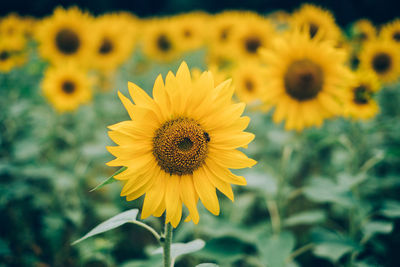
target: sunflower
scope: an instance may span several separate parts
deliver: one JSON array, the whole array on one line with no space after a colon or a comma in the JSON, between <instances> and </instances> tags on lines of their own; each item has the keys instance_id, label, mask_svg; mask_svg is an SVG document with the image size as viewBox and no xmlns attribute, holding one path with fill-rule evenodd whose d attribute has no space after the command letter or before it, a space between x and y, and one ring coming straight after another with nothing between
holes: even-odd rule
<instances>
[{"instance_id":1,"label":"sunflower","mask_svg":"<svg viewBox=\"0 0 400 267\"><path fill-rule=\"evenodd\" d=\"M233 104L231 99L233 91L229 80L215 87L211 72L204 72L197 80L192 80L187 65L183 61L175 76L169 71L165 84L160 74L157 78L153 88L154 99L150 98L142 89L132 83L128 83L129 91L134 103L120 93L119 95L132 120L121 122L111 126L109 136L119 146L107 148L117 158L108 163L109 166L126 166L126 170L114 177L125 182L120 196L126 196L128 201L136 199L145 194L142 212L142 219L152 215L159 217L166 211L166 223L171 223L174 228L179 224L182 214L182 203L189 209L189 215L185 221L192 221L197 224L199 220L197 204L199 198L205 207L214 215L218 215L220 211L216 188L233 201L233 194L230 184L246 185L246 180L231 173L229 169L252 167L256 162L236 149L247 145L255 136L243 131L249 123L249 117L240 117L245 107L245 103Z\"/></svg>"},{"instance_id":2,"label":"sunflower","mask_svg":"<svg viewBox=\"0 0 400 267\"><path fill-rule=\"evenodd\" d=\"M182 50L187 51L198 49L205 44L206 34L206 22L209 16L205 13L199 12L193 12L177 16L172 19L174 24L175 29L178 33L179 43L182 44Z\"/></svg>"},{"instance_id":3,"label":"sunflower","mask_svg":"<svg viewBox=\"0 0 400 267\"><path fill-rule=\"evenodd\" d=\"M38 25L36 37L37 37L39 44L39 51L43 58L47 59L56 64L60 63L64 64L66 60L74 60L78 61L82 64L87 64L87 58L92 50L93 42L91 27L91 19L88 14L81 12L78 8L74 7L66 10L62 8L57 8L52 16L44 20Z\"/></svg>"},{"instance_id":4,"label":"sunflower","mask_svg":"<svg viewBox=\"0 0 400 267\"><path fill-rule=\"evenodd\" d=\"M45 75L41 85L42 89L44 95L57 111L64 112L76 110L80 105L89 102L92 96L91 81L85 72L81 70L76 66L70 63L62 65L50 67L45 73Z\"/></svg>"},{"instance_id":5,"label":"sunflower","mask_svg":"<svg viewBox=\"0 0 400 267\"><path fill-rule=\"evenodd\" d=\"M399 19L394 20L394 21L383 26L380 33L380 37L385 40L391 40L395 42L396 43L400 44L400 19Z\"/></svg>"},{"instance_id":6,"label":"sunflower","mask_svg":"<svg viewBox=\"0 0 400 267\"><path fill-rule=\"evenodd\" d=\"M242 15L240 23L232 32L232 39L231 44L233 47L233 51L236 56L234 57L240 60L253 60L259 58L259 49L264 48L268 48L271 42L275 35L274 29L271 23L266 19L254 13L247 12Z\"/></svg>"},{"instance_id":7,"label":"sunflower","mask_svg":"<svg viewBox=\"0 0 400 267\"><path fill-rule=\"evenodd\" d=\"M313 5L309 4L304 4L298 11L294 12L292 16L291 23L292 27L295 28L307 29L311 38L313 38L317 35L321 35L320 39L329 40L337 41L341 34L340 28L336 25L335 20L333 16L329 11Z\"/></svg>"},{"instance_id":8,"label":"sunflower","mask_svg":"<svg viewBox=\"0 0 400 267\"><path fill-rule=\"evenodd\" d=\"M131 20L126 20L124 17L117 14L108 14L110 15L105 15L96 19L94 26L94 48L92 52L93 57L92 64L93 67L104 71L112 71L125 61L131 54L135 43L135 31L134 33L135 26Z\"/></svg>"},{"instance_id":9,"label":"sunflower","mask_svg":"<svg viewBox=\"0 0 400 267\"><path fill-rule=\"evenodd\" d=\"M260 101L262 94L265 89L265 85L266 81L264 80L265 74L263 70L259 64L252 62L241 63L238 67L236 67L232 75L233 84L235 88L235 93L239 100L248 104L255 104Z\"/></svg>"},{"instance_id":10,"label":"sunflower","mask_svg":"<svg viewBox=\"0 0 400 267\"><path fill-rule=\"evenodd\" d=\"M3 72L8 72L14 68L15 67L23 65L26 61L27 59L27 55L25 51L17 49L16 48L13 41L10 41L10 39L5 39L7 40L1 40L0 43L0 73Z\"/></svg>"},{"instance_id":11,"label":"sunflower","mask_svg":"<svg viewBox=\"0 0 400 267\"><path fill-rule=\"evenodd\" d=\"M208 35L207 39L209 40L209 45L211 50L218 49L224 49L226 45L228 45L231 40L232 32L239 24L243 16L243 13L238 11L225 11L218 14L211 19L210 26L208 30Z\"/></svg>"},{"instance_id":12,"label":"sunflower","mask_svg":"<svg viewBox=\"0 0 400 267\"><path fill-rule=\"evenodd\" d=\"M266 80L270 82L265 86L269 89L264 92L264 100L266 104L270 104L276 107L273 116L273 120L278 123L286 119L285 127L287 130L292 129L299 131L306 127L314 125L320 126L325 118L331 117L342 113L342 105L348 96L346 89L351 79L351 73L345 66L346 55L343 51L333 47L331 42L313 38L311 39L308 33L297 30L287 34L275 41L273 49L263 51L262 54L264 60L267 65L267 71Z\"/></svg>"},{"instance_id":13,"label":"sunflower","mask_svg":"<svg viewBox=\"0 0 400 267\"><path fill-rule=\"evenodd\" d=\"M350 89L352 96L350 100L347 104L345 113L353 118L358 119L368 119L372 117L377 113L379 109L377 103L373 99L374 94L380 89L380 85L377 76L372 72L358 71L355 76L354 82L352 84Z\"/></svg>"},{"instance_id":14,"label":"sunflower","mask_svg":"<svg viewBox=\"0 0 400 267\"><path fill-rule=\"evenodd\" d=\"M13 48L17 50L21 50L25 48L26 42L25 34L26 24L22 18L17 15L12 13L5 17L0 19L0 38L6 40L8 44L12 44Z\"/></svg>"},{"instance_id":15,"label":"sunflower","mask_svg":"<svg viewBox=\"0 0 400 267\"><path fill-rule=\"evenodd\" d=\"M179 34L175 29L174 24L170 18L164 18L162 19L153 19L147 22L143 33L142 34L142 48L145 55L154 60L162 62L170 62L176 59L181 55L182 51L182 44L179 43Z\"/></svg>"},{"instance_id":16,"label":"sunflower","mask_svg":"<svg viewBox=\"0 0 400 267\"><path fill-rule=\"evenodd\" d=\"M377 34L376 28L374 26L369 20L365 19L360 19L353 24L351 30L352 36L357 42L361 42L362 43L371 40L375 39Z\"/></svg>"},{"instance_id":17,"label":"sunflower","mask_svg":"<svg viewBox=\"0 0 400 267\"><path fill-rule=\"evenodd\" d=\"M392 41L387 40L385 41L379 40L375 40L366 43L363 48L359 56L360 60L360 68L365 70L374 72L378 77L382 83L390 83L395 81L398 79L400 72L400 52L397 45Z\"/></svg>"}]
</instances>

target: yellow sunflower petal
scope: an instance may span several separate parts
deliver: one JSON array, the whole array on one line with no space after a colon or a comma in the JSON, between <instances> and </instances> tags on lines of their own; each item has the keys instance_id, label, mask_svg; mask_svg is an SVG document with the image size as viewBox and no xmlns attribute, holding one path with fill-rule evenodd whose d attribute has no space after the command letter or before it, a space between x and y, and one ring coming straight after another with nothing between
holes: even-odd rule
<instances>
[{"instance_id":1,"label":"yellow sunflower petal","mask_svg":"<svg viewBox=\"0 0 400 267\"><path fill-rule=\"evenodd\" d=\"M193 174L193 180L194 186L203 204L209 211L215 215L219 215L220 209L215 187L213 186L203 168L201 168Z\"/></svg>"}]
</instances>

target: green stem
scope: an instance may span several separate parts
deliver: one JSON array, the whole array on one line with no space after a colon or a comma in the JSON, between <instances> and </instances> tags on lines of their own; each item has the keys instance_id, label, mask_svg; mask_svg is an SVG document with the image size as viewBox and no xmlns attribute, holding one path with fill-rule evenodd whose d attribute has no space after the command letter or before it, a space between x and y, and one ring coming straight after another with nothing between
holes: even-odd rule
<instances>
[{"instance_id":1,"label":"green stem","mask_svg":"<svg viewBox=\"0 0 400 267\"><path fill-rule=\"evenodd\" d=\"M308 243L310 244L304 245L304 246L299 248L290 254L288 258L286 259L286 263L288 263L298 256L308 251L314 247L316 245L312 243Z\"/></svg>"},{"instance_id":2,"label":"green stem","mask_svg":"<svg viewBox=\"0 0 400 267\"><path fill-rule=\"evenodd\" d=\"M173 229L171 224L170 223L166 223L168 224L165 224L164 240L163 245L163 253L164 267L172 267L171 264L171 251L172 235Z\"/></svg>"},{"instance_id":3,"label":"green stem","mask_svg":"<svg viewBox=\"0 0 400 267\"><path fill-rule=\"evenodd\" d=\"M267 208L270 214L272 229L273 229L273 233L276 235L280 233L281 225L279 212L278 207L276 201L272 200L267 200Z\"/></svg>"}]
</instances>

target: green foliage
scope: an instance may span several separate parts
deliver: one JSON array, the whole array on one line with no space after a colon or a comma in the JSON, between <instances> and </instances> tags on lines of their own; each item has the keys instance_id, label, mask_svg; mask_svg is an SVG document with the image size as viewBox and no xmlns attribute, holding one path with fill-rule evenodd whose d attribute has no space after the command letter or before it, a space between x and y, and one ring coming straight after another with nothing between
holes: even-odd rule
<instances>
[{"instance_id":1,"label":"green foliage","mask_svg":"<svg viewBox=\"0 0 400 267\"><path fill-rule=\"evenodd\" d=\"M88 238L107 231L111 230L120 226L126 223L134 222L135 221L139 211L138 209L132 209L119 214L111 218L100 224L94 228L84 236L81 238L72 243L72 245L74 245Z\"/></svg>"},{"instance_id":2,"label":"green foliage","mask_svg":"<svg viewBox=\"0 0 400 267\"><path fill-rule=\"evenodd\" d=\"M116 182L116 179L115 181L114 176L119 175L117 174L121 173L127 169L126 167L123 167L121 168L112 175L106 179L94 188L89 191L92 192L101 188L106 185L110 184L114 182Z\"/></svg>"}]
</instances>

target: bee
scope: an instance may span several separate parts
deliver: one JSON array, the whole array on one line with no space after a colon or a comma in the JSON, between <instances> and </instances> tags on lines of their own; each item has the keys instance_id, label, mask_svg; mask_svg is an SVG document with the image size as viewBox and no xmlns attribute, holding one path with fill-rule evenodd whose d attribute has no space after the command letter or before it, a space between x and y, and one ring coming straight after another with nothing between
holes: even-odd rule
<instances>
[{"instance_id":1,"label":"bee","mask_svg":"<svg viewBox=\"0 0 400 267\"><path fill-rule=\"evenodd\" d=\"M204 137L207 143L208 142L210 141L210 137L208 133L206 132L204 132Z\"/></svg>"}]
</instances>

